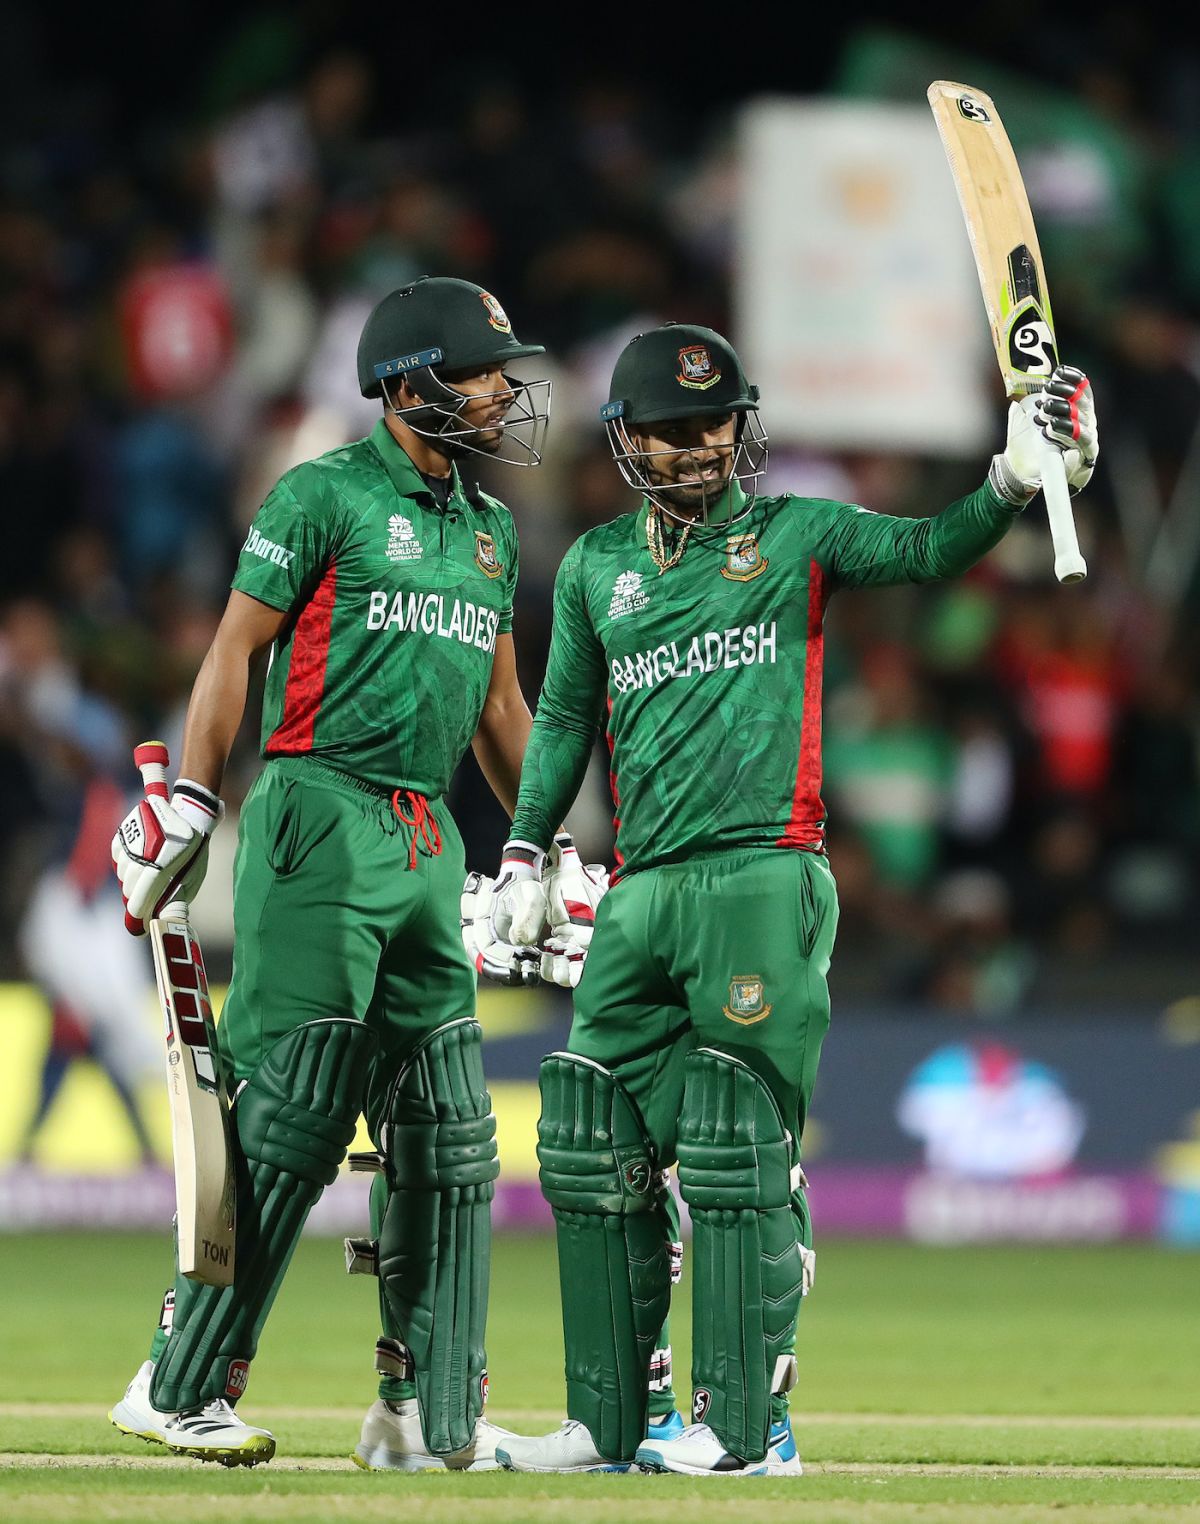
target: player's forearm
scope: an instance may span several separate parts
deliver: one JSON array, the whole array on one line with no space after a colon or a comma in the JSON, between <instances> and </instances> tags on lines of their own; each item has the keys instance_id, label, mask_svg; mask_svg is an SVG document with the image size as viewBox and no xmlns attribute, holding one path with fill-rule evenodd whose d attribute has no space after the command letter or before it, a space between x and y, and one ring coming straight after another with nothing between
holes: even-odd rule
<instances>
[{"instance_id":1,"label":"player's forearm","mask_svg":"<svg viewBox=\"0 0 1200 1524\"><path fill-rule=\"evenodd\" d=\"M917 557L915 581L958 577L965 573L1002 539L1021 510L1002 498L986 480L980 488L948 506L942 513L928 521L931 530Z\"/></svg>"},{"instance_id":2,"label":"player's forearm","mask_svg":"<svg viewBox=\"0 0 1200 1524\"><path fill-rule=\"evenodd\" d=\"M986 481L979 489L949 505L938 515L920 519L908 519L857 512L841 517L834 563L838 580L845 586L887 586L910 582L922 583L962 575L1004 536L1019 510L1003 500Z\"/></svg>"},{"instance_id":3,"label":"player's forearm","mask_svg":"<svg viewBox=\"0 0 1200 1524\"><path fill-rule=\"evenodd\" d=\"M540 705L532 727L521 772L519 793L513 817L512 838L546 850L578 793L587 769L595 734L594 729L584 730L572 723L566 723Z\"/></svg>"},{"instance_id":4,"label":"player's forearm","mask_svg":"<svg viewBox=\"0 0 1200 1524\"><path fill-rule=\"evenodd\" d=\"M186 718L179 776L190 779L219 795L224 770L245 711L252 656L222 643L219 634L206 656L193 687Z\"/></svg>"},{"instance_id":5,"label":"player's forearm","mask_svg":"<svg viewBox=\"0 0 1200 1524\"><path fill-rule=\"evenodd\" d=\"M532 725L532 717L522 696L518 693L515 699L503 705L486 705L471 746L479 767L493 792L511 818L516 808L522 764Z\"/></svg>"}]
</instances>

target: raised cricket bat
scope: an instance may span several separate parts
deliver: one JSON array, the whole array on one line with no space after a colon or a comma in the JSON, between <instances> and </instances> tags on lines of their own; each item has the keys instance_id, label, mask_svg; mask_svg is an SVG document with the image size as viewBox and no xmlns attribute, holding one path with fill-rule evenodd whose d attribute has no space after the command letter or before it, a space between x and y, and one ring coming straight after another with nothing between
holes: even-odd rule
<instances>
[{"instance_id":1,"label":"raised cricket bat","mask_svg":"<svg viewBox=\"0 0 1200 1524\"><path fill-rule=\"evenodd\" d=\"M1015 401L1037 389L1058 363L1053 320L1040 250L1029 203L1013 149L991 98L979 89L953 82L935 81L927 94L953 175L974 255L1006 396ZM1084 580L1088 568L1079 550L1067 481L1060 451L1045 439L1042 486L1055 554L1054 570L1060 583Z\"/></svg>"},{"instance_id":2,"label":"raised cricket bat","mask_svg":"<svg viewBox=\"0 0 1200 1524\"><path fill-rule=\"evenodd\" d=\"M178 1270L192 1279L218 1288L232 1285L235 1265L235 1185L228 1104L216 1054L215 1029L201 949L182 902L171 902L148 924L157 984L165 1025L166 1056L177 1209ZM169 754L163 742L153 741L136 746L133 757L142 776L146 797L169 798L166 780Z\"/></svg>"}]
</instances>

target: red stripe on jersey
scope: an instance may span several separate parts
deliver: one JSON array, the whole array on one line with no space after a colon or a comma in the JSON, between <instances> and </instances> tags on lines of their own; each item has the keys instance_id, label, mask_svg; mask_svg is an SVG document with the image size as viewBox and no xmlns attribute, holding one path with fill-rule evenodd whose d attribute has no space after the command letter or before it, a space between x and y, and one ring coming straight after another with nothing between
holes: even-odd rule
<instances>
[{"instance_id":1,"label":"red stripe on jersey","mask_svg":"<svg viewBox=\"0 0 1200 1524\"><path fill-rule=\"evenodd\" d=\"M325 678L336 592L336 564L331 564L297 621L285 689L282 719L264 749L266 755L311 751L316 720L323 701Z\"/></svg>"},{"instance_id":2,"label":"red stripe on jersey","mask_svg":"<svg viewBox=\"0 0 1200 1524\"><path fill-rule=\"evenodd\" d=\"M821 766L821 716L823 661L823 623L826 600L825 576L818 563L813 559L810 564L805 680L797 773L789 822L776 846L798 849L820 849L823 845L822 823L825 812L820 796Z\"/></svg>"},{"instance_id":3,"label":"red stripe on jersey","mask_svg":"<svg viewBox=\"0 0 1200 1524\"><path fill-rule=\"evenodd\" d=\"M615 768L610 765L609 780L611 794L614 806L613 822L615 835L614 844L614 860L616 867L610 878L610 886L616 883L625 860L617 844L621 822L617 813L620 807L619 792ZM606 729L606 739L612 763L615 746L615 739L611 730L611 719L613 704L610 696L607 701L607 709L610 727Z\"/></svg>"}]
</instances>

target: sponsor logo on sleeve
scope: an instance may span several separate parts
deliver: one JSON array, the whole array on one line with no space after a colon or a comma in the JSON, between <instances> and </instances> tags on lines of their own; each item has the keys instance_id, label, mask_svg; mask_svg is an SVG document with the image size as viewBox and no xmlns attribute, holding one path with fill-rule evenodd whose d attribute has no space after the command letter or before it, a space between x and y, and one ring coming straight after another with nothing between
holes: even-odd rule
<instances>
[{"instance_id":1,"label":"sponsor logo on sleeve","mask_svg":"<svg viewBox=\"0 0 1200 1524\"><path fill-rule=\"evenodd\" d=\"M288 567L294 558L294 552L266 538L255 528L251 528L243 547L244 551L284 568Z\"/></svg>"}]
</instances>

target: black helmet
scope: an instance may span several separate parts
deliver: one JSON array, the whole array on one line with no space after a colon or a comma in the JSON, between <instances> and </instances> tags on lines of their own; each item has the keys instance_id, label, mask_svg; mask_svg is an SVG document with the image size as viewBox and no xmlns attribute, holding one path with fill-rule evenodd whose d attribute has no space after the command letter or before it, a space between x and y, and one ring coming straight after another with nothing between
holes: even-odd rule
<instances>
[{"instance_id":1,"label":"black helmet","mask_svg":"<svg viewBox=\"0 0 1200 1524\"><path fill-rule=\"evenodd\" d=\"M358 345L357 364L360 390L366 398L379 397L417 433L461 450L492 454L471 443L472 430L464 428L458 415L471 399L443 380L438 373L494 364L504 366L523 357L546 353L543 345L518 343L505 310L493 295L471 282L455 278L426 276L388 294L375 307L364 326ZM511 464L534 465L541 462L540 447L550 413L551 381L521 381L504 374L505 392L513 394L503 433L525 454L522 459L498 453L491 457ZM388 383L405 377L424 405L399 409L392 404Z\"/></svg>"},{"instance_id":2,"label":"black helmet","mask_svg":"<svg viewBox=\"0 0 1200 1524\"><path fill-rule=\"evenodd\" d=\"M609 400L600 413L605 422L621 416L628 423L647 423L712 414L758 410L758 388L749 384L734 346L712 329L696 325L673 323L634 337L620 354L612 378Z\"/></svg>"},{"instance_id":3,"label":"black helmet","mask_svg":"<svg viewBox=\"0 0 1200 1524\"><path fill-rule=\"evenodd\" d=\"M630 432L656 423L732 413L737 417L729 475L715 503L705 504L701 516L706 523L730 524L750 511L751 499L737 506L730 488L734 482L753 491L764 470L767 458L766 437L758 418L759 389L748 382L739 357L729 341L711 329L697 325L671 323L633 338L620 354L613 372L609 401L600 409L614 458L626 482L647 496L655 509L691 529L696 521L676 510L665 484L653 482L654 455L677 456L678 450L647 451L636 448Z\"/></svg>"},{"instance_id":4,"label":"black helmet","mask_svg":"<svg viewBox=\"0 0 1200 1524\"><path fill-rule=\"evenodd\" d=\"M471 282L455 278L426 276L385 296L369 315L358 344L358 380L363 397L381 397L384 380L433 364L450 370L496 362L503 364L522 357L545 353L544 346L519 344L503 307L495 297Z\"/></svg>"}]
</instances>

